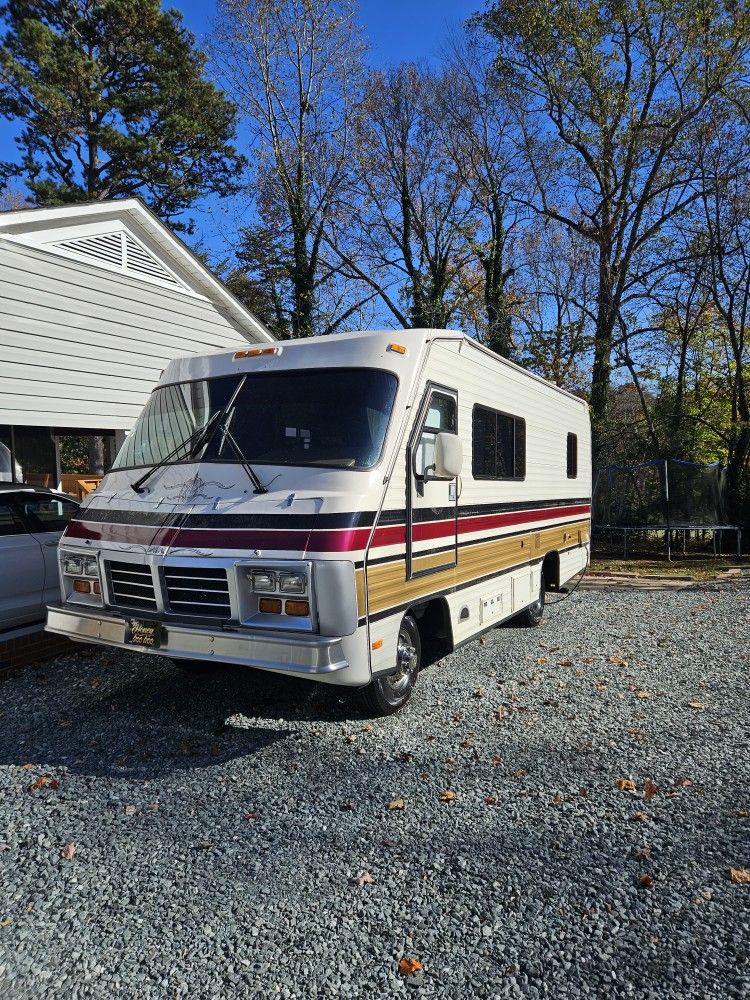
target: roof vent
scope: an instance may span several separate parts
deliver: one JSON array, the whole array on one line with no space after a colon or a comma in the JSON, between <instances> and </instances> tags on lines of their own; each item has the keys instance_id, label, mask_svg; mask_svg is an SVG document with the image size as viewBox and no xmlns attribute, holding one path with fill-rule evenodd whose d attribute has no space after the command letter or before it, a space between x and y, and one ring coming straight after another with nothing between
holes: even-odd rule
<instances>
[{"instance_id":1,"label":"roof vent","mask_svg":"<svg viewBox=\"0 0 750 1000\"><path fill-rule=\"evenodd\" d=\"M83 257L106 267L114 267L124 272L181 288L185 287L162 263L128 233L122 231L95 235L57 242L51 245L70 254Z\"/></svg>"}]
</instances>

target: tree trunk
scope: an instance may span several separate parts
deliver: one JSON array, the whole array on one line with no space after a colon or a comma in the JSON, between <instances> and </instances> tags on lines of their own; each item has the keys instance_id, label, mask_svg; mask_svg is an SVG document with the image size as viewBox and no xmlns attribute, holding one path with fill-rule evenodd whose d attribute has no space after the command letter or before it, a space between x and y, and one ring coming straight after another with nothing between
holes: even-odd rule
<instances>
[{"instance_id":1,"label":"tree trunk","mask_svg":"<svg viewBox=\"0 0 750 1000\"><path fill-rule=\"evenodd\" d=\"M105 471L105 446L104 437L100 435L96 435L88 437L88 450L89 474L94 475L104 475Z\"/></svg>"}]
</instances>

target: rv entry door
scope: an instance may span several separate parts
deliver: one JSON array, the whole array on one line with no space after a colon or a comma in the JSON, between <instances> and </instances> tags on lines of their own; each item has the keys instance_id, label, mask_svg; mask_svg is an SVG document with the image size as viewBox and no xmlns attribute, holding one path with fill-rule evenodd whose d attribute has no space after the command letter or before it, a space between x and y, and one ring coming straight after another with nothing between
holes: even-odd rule
<instances>
[{"instance_id":1,"label":"rv entry door","mask_svg":"<svg viewBox=\"0 0 750 1000\"><path fill-rule=\"evenodd\" d=\"M459 484L457 478L439 478L436 474L436 437L441 432L457 434L457 395L454 390L429 383L407 449L406 546L407 580L455 567L457 560L457 523Z\"/></svg>"}]
</instances>

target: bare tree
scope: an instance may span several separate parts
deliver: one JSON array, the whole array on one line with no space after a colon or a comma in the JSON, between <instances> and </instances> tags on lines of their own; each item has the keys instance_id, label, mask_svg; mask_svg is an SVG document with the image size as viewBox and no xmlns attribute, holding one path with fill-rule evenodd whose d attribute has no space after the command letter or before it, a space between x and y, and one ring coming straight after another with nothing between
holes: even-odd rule
<instances>
[{"instance_id":1,"label":"bare tree","mask_svg":"<svg viewBox=\"0 0 750 1000\"><path fill-rule=\"evenodd\" d=\"M698 171L681 147L689 133L710 115L718 96L742 79L750 46L750 14L744 5L727 6L720 2L667 4L662 0L627 0L615 3L598 0L570 0L552 5L545 0L502 0L481 19L498 46L498 69L506 77L509 93L519 95L518 114L525 133L528 166L536 186L535 208L592 242L597 254L598 285L591 385L592 413L597 431L605 419L612 368L613 342L621 320L623 298L633 262L676 215L700 198Z\"/></svg>"},{"instance_id":2,"label":"bare tree","mask_svg":"<svg viewBox=\"0 0 750 1000\"><path fill-rule=\"evenodd\" d=\"M330 265L323 253L324 235L341 207L342 195L347 185L353 122L361 98L363 45L357 25L355 0L220 0L214 46L215 58L233 98L241 109L249 135L248 156L255 167L251 191L258 220L243 230L238 257L269 300L283 305L292 337L332 332L352 317L373 294L350 282L345 285L339 264ZM285 336L286 322L279 323L275 331Z\"/></svg>"},{"instance_id":3,"label":"bare tree","mask_svg":"<svg viewBox=\"0 0 750 1000\"><path fill-rule=\"evenodd\" d=\"M329 245L347 273L363 281L373 290L400 326L445 328L460 306L462 272L471 259L469 244L475 229L471 205L444 145L436 108L438 83L431 73L408 63L388 72L370 73L358 127L354 168L356 175L348 211L333 233Z\"/></svg>"}]
</instances>

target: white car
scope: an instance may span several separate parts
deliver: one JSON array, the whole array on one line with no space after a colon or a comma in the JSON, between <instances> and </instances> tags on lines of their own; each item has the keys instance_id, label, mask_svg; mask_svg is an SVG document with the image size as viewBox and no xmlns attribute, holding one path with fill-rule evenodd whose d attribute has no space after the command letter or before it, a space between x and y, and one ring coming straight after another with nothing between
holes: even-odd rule
<instances>
[{"instance_id":1,"label":"white car","mask_svg":"<svg viewBox=\"0 0 750 1000\"><path fill-rule=\"evenodd\" d=\"M57 548L60 537L70 517L78 510L79 504L68 496L56 491L18 484L0 483L0 632L23 625L44 621L47 602L59 600L60 593Z\"/></svg>"}]
</instances>

